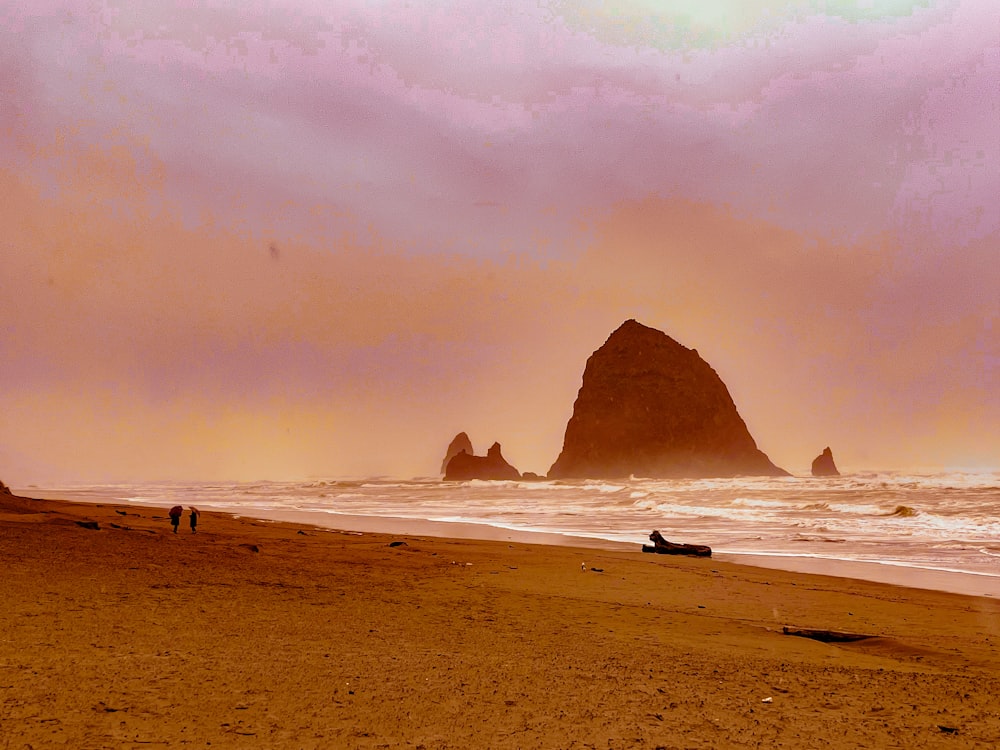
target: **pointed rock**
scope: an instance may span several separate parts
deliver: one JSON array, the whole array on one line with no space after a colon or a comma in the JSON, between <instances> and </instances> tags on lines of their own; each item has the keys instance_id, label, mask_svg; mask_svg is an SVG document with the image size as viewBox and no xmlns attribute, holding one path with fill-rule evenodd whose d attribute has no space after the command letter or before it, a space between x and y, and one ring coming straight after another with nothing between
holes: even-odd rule
<instances>
[{"instance_id":1,"label":"pointed rock","mask_svg":"<svg viewBox=\"0 0 1000 750\"><path fill-rule=\"evenodd\" d=\"M831 449L827 446L821 454L814 459L811 466L812 475L816 477L823 476L839 476L840 474L835 464Z\"/></svg>"},{"instance_id":2,"label":"pointed rock","mask_svg":"<svg viewBox=\"0 0 1000 750\"><path fill-rule=\"evenodd\" d=\"M463 450L455 456L448 462L445 473L445 480L458 481L465 481L474 479L489 480L517 480L521 478L520 472L503 458L500 443L494 443L485 457L473 455Z\"/></svg>"},{"instance_id":3,"label":"pointed rock","mask_svg":"<svg viewBox=\"0 0 1000 750\"><path fill-rule=\"evenodd\" d=\"M473 446L468 435L464 431L457 434L448 446L446 453L441 465L440 474L446 474L448 464L453 457L463 451L470 455L474 454Z\"/></svg>"},{"instance_id":4,"label":"pointed rock","mask_svg":"<svg viewBox=\"0 0 1000 750\"><path fill-rule=\"evenodd\" d=\"M11 490L0 480L0 494L4 494L11 495L13 494Z\"/></svg>"},{"instance_id":5,"label":"pointed rock","mask_svg":"<svg viewBox=\"0 0 1000 750\"><path fill-rule=\"evenodd\" d=\"M628 319L588 359L572 416L567 425L562 452L549 471L548 478L677 477L721 477L741 475L787 476L758 449L721 378L693 349L686 348L660 331Z\"/></svg>"}]
</instances>

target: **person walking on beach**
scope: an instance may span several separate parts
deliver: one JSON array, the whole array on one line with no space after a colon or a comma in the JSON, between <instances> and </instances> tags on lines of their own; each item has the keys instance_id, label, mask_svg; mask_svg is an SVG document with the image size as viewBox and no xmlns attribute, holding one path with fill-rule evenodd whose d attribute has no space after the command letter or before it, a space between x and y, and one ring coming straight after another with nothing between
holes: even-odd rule
<instances>
[{"instance_id":1,"label":"person walking on beach","mask_svg":"<svg viewBox=\"0 0 1000 750\"><path fill-rule=\"evenodd\" d=\"M190 527L192 533L197 533L197 525L200 513L197 508L192 506L189 508L190 512Z\"/></svg>"},{"instance_id":2,"label":"person walking on beach","mask_svg":"<svg viewBox=\"0 0 1000 750\"><path fill-rule=\"evenodd\" d=\"M178 528L183 510L182 506L176 505L169 510L169 515L172 527L173 527L173 533L178 533Z\"/></svg>"}]
</instances>

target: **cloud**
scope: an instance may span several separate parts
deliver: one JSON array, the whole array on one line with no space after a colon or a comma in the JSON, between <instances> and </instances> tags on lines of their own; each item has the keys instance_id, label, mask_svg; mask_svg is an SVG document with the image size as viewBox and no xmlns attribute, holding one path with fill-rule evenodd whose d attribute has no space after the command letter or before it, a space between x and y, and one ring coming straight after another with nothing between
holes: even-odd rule
<instances>
[{"instance_id":1,"label":"cloud","mask_svg":"<svg viewBox=\"0 0 1000 750\"><path fill-rule=\"evenodd\" d=\"M502 440L506 455L523 469L544 471L557 453L585 357L625 318L638 317L698 349L720 370L763 448L792 468L829 442L848 463L912 463L980 456L996 418L996 263L998 177L996 7L986 2L840 4L811 2L738 3L724 19L695 4L542 5L514 13L505 5L329 4L316 2L213 2L190 9L66 1L5 8L0 17L0 186L3 192L0 297L7 300L1 342L5 455L56 452L67 471L96 472L96 454L73 458L90 425L100 425L108 473L175 475L431 472L451 434L466 429L478 443ZM151 430L160 447L138 444ZM886 424L859 436L877 418Z\"/></svg>"},{"instance_id":2,"label":"cloud","mask_svg":"<svg viewBox=\"0 0 1000 750\"><path fill-rule=\"evenodd\" d=\"M32 59L19 67L39 71L36 81L13 80L18 94L37 103L22 127L86 147L129 133L162 164L165 194L195 223L204 205L217 216L259 229L309 232L312 239L344 231L371 242L373 231L421 252L452 249L471 254L551 248L573 241L566 224L617 201L640 199L650 193L729 203L801 231L833 233L849 238L905 227L917 218L933 223L946 241L952 232L981 238L996 228L995 212L984 197L993 186L995 141L984 124L997 103L987 84L997 75L988 6L969 2L954 7L909 5L859 22L834 11L789 15L779 24L754 10L724 46L662 46L635 25L626 39L599 33L605 26L621 30L622 16L593 15L590 27L562 8L513 13L499 6L422 9L389 3L327 11L324 5L219 3L182 14L111 5L95 17L77 8L68 21L54 12L47 25L34 18ZM693 8L673 19L700 16ZM471 210L494 204L502 211Z\"/></svg>"}]
</instances>

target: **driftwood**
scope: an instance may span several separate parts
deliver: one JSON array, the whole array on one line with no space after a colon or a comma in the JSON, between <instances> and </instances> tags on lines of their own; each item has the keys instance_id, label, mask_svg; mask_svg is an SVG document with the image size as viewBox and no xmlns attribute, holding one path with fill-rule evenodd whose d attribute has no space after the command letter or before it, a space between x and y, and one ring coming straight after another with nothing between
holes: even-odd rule
<instances>
[{"instance_id":1,"label":"driftwood","mask_svg":"<svg viewBox=\"0 0 1000 750\"><path fill-rule=\"evenodd\" d=\"M792 628L788 626L783 626L783 634L808 638L827 643L854 642L874 637L870 635L820 629L796 628Z\"/></svg>"},{"instance_id":2,"label":"driftwood","mask_svg":"<svg viewBox=\"0 0 1000 750\"><path fill-rule=\"evenodd\" d=\"M705 545L682 544L670 542L663 537L658 530L654 530L649 536L654 545L642 545L642 551L648 553L680 555L685 555L703 557L711 557L712 552L710 547Z\"/></svg>"}]
</instances>

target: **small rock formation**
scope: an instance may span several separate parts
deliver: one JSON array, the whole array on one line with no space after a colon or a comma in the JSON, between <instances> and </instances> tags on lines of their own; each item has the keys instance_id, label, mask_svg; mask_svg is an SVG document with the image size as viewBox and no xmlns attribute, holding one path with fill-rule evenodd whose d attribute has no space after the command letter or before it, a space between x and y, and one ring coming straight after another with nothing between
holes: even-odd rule
<instances>
[{"instance_id":1,"label":"small rock formation","mask_svg":"<svg viewBox=\"0 0 1000 750\"><path fill-rule=\"evenodd\" d=\"M811 470L812 476L816 477L825 476L839 476L840 474L835 464L831 449L827 446L821 454L812 461Z\"/></svg>"},{"instance_id":2,"label":"small rock formation","mask_svg":"<svg viewBox=\"0 0 1000 750\"><path fill-rule=\"evenodd\" d=\"M502 456L500 444L495 442L491 447L485 457L473 455L463 450L453 457L447 464L444 479L451 481L465 481L474 479L487 480L519 480L521 476L517 469L510 465Z\"/></svg>"},{"instance_id":3,"label":"small rock formation","mask_svg":"<svg viewBox=\"0 0 1000 750\"><path fill-rule=\"evenodd\" d=\"M654 478L730 477L740 475L787 476L787 472L774 465L756 445L721 378L694 350L683 346L662 332L628 319L588 359L572 416L567 425L562 451L548 473L548 478L610 478L634 476Z\"/></svg>"},{"instance_id":4,"label":"small rock formation","mask_svg":"<svg viewBox=\"0 0 1000 750\"><path fill-rule=\"evenodd\" d=\"M448 464L454 456L463 451L470 455L474 454L473 446L467 434L464 431L457 434L448 446L445 457L442 462L440 473L446 474Z\"/></svg>"},{"instance_id":5,"label":"small rock formation","mask_svg":"<svg viewBox=\"0 0 1000 750\"><path fill-rule=\"evenodd\" d=\"M0 494L13 495L12 491L0 480Z\"/></svg>"}]
</instances>

